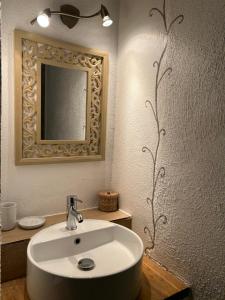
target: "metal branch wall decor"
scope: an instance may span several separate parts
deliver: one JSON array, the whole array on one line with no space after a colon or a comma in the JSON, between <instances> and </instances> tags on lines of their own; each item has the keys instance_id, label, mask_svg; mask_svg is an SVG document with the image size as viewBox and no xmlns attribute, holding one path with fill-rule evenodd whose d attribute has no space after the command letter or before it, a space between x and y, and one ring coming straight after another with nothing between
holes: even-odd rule
<instances>
[{"instance_id":1,"label":"metal branch wall decor","mask_svg":"<svg viewBox=\"0 0 225 300\"><path fill-rule=\"evenodd\" d=\"M156 70L155 89L154 101L146 100L145 103L146 108L150 108L153 115L156 123L157 135L157 142L154 150L147 146L142 147L142 152L147 152L150 156L153 164L152 185L152 189L151 196L146 199L147 203L151 210L152 221L150 226L145 226L144 231L148 236L150 241L150 245L146 247L145 252L148 256L150 252L155 247L156 235L157 228L160 221L164 224L168 223L167 222L167 215L163 214L156 215L155 209L156 195L157 186L160 178L164 178L166 173L164 166L158 166L158 154L161 141L161 137L166 135L166 130L160 126L160 123L158 111L158 94L160 86L162 82L166 75L170 75L172 71L172 67L167 67L164 71L162 68L162 63L164 59L166 52L168 44L169 35L175 23L181 24L184 19L184 15L179 15L175 18L169 23L167 22L166 9L166 0L163 0L163 9L161 10L155 7L150 10L149 16L152 17L154 13L158 13L163 21L166 37L166 41L162 52L160 57L158 61L154 61L153 66Z\"/></svg>"}]
</instances>

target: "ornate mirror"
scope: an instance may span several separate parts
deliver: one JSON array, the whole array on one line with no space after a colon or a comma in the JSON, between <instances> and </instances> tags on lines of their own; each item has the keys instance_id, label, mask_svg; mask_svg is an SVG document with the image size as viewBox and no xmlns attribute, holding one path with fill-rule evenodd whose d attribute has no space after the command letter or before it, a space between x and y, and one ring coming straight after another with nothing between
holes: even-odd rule
<instances>
[{"instance_id":1,"label":"ornate mirror","mask_svg":"<svg viewBox=\"0 0 225 300\"><path fill-rule=\"evenodd\" d=\"M108 57L106 53L58 41L40 35L15 30L15 66L16 134L16 164L54 163L59 162L99 160L103 160L105 148L106 106L108 75Z\"/></svg>"}]
</instances>

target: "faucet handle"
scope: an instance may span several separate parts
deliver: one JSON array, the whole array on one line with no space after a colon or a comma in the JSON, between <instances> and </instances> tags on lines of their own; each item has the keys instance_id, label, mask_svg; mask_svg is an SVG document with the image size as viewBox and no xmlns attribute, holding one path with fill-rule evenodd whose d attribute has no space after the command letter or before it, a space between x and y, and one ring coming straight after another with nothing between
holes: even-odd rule
<instances>
[{"instance_id":1,"label":"faucet handle","mask_svg":"<svg viewBox=\"0 0 225 300\"><path fill-rule=\"evenodd\" d=\"M67 207L71 207L72 205L76 210L77 208L77 202L82 203L84 202L78 198L77 195L68 195L67 198Z\"/></svg>"}]
</instances>

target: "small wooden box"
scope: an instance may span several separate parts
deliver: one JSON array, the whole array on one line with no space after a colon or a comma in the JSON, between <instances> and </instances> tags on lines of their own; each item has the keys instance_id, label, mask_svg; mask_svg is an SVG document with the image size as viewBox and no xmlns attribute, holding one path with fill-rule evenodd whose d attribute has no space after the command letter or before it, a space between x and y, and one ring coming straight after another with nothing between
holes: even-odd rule
<instances>
[{"instance_id":1,"label":"small wooden box","mask_svg":"<svg viewBox=\"0 0 225 300\"><path fill-rule=\"evenodd\" d=\"M119 194L115 192L107 191L109 192L99 192L98 197L99 195L99 210L107 212L112 212L118 210L118 202Z\"/></svg>"}]
</instances>

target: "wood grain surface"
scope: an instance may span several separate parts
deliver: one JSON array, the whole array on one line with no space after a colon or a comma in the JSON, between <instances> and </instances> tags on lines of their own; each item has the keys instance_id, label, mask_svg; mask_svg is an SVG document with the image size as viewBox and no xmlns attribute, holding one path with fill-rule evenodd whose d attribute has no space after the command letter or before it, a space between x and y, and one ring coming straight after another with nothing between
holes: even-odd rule
<instances>
[{"instance_id":1,"label":"wood grain surface","mask_svg":"<svg viewBox=\"0 0 225 300\"><path fill-rule=\"evenodd\" d=\"M142 286L140 294L137 300L161 300L166 299L169 297L179 295L180 292L189 289L187 285L178 278L171 273L165 270L159 265L153 261L144 256L142 268L143 273ZM29 300L26 290L26 278L21 278L16 280L10 281L2 284L2 300ZM184 299L177 297L173 299Z\"/></svg>"}]
</instances>

